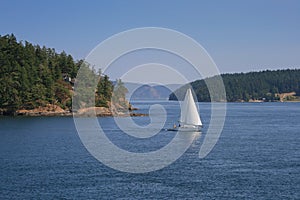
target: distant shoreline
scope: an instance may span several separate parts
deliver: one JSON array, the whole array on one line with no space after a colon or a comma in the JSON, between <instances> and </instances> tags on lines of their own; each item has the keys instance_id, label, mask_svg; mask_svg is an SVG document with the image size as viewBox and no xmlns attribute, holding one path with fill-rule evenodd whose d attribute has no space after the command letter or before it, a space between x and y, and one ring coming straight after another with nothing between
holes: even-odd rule
<instances>
[{"instance_id":1,"label":"distant shoreline","mask_svg":"<svg viewBox=\"0 0 300 200\"><path fill-rule=\"evenodd\" d=\"M132 112L139 109L135 108L131 110L125 111L126 110L115 112L113 113L109 108L103 107L88 107L90 108L85 108L78 111L77 112L73 112L65 110L57 112L53 111L42 111L36 112L33 110L19 110L14 113L8 113L2 110L0 110L0 116L11 116L18 117L16 116L31 117L84 117L95 117L93 116L100 117L137 117L148 116L149 114L134 112ZM294 101L274 101L270 102L264 101L255 101L245 102L247 101L241 102L242 101L234 102L197 102L200 103L238 103L242 104L249 103L253 104L260 103L300 103L300 100L296 100Z\"/></svg>"}]
</instances>

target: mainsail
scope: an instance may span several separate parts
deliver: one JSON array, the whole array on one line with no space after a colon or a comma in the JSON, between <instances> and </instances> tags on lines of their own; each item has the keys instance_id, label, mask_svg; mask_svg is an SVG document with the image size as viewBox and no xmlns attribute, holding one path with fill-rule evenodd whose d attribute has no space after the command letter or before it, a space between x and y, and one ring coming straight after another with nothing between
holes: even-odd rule
<instances>
[{"instance_id":1,"label":"mainsail","mask_svg":"<svg viewBox=\"0 0 300 200\"><path fill-rule=\"evenodd\" d=\"M192 94L191 89L188 89L186 93L184 101L182 103L181 112L180 123L183 125L189 125L202 126L202 122L201 122L197 108Z\"/></svg>"}]
</instances>

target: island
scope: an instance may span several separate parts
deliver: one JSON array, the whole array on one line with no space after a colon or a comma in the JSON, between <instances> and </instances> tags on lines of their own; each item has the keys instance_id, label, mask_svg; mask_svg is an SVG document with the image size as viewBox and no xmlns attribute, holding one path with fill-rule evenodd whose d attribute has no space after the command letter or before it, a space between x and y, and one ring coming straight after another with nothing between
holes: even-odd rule
<instances>
[{"instance_id":1,"label":"island","mask_svg":"<svg viewBox=\"0 0 300 200\"><path fill-rule=\"evenodd\" d=\"M0 36L0 115L9 115L14 116L18 115L31 116L70 116L74 114L78 115L90 115L92 110L98 116L145 116L145 114L134 112L135 108L129 103L125 96L128 91L121 80L111 81L107 75L103 74L100 70L97 72L86 64L83 60L75 61L72 56L64 52L58 53L52 48L42 47L38 45L34 45L26 41L18 41L14 35L8 35ZM86 68L87 73L92 77L93 81L97 81L96 87L87 89L78 87L78 90L73 91L76 84L76 77L77 73L80 68ZM95 101L90 103L90 105L83 101L77 101L77 105L73 105L72 99L77 97L79 93L84 94L92 91ZM74 110L74 107L79 109Z\"/></svg>"},{"instance_id":2,"label":"island","mask_svg":"<svg viewBox=\"0 0 300 200\"><path fill-rule=\"evenodd\" d=\"M169 95L169 100L183 100L185 92L188 87L192 87L195 93L196 99L200 102L209 102L211 101L209 92L206 85L205 81L212 81L216 78L222 78L225 87L226 95L226 99L220 99L220 101L227 102L300 102L300 69L286 69L282 70L268 70L256 72L241 73L227 74L222 74L218 76L211 77L204 79L194 81L181 87Z\"/></svg>"}]
</instances>

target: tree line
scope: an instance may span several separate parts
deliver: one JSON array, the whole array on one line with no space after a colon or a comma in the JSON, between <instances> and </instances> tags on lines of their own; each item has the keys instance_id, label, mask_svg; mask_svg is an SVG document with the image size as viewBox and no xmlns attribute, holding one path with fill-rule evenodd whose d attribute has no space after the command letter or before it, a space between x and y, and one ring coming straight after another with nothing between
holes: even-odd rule
<instances>
[{"instance_id":1,"label":"tree line","mask_svg":"<svg viewBox=\"0 0 300 200\"><path fill-rule=\"evenodd\" d=\"M47 48L44 46L34 45L29 42L18 42L14 34L0 36L0 109L9 114L21 109L32 109L49 104L57 105L65 109L71 110L72 104L72 90L78 70L83 64L84 60L75 61L72 56L64 52L58 53L52 48ZM95 105L108 107L108 101L110 101L114 89L114 85L107 75L104 75L90 68L88 69L98 81L97 88L93 91L95 94ZM122 82L118 81L119 87L125 91L122 87Z\"/></svg>"},{"instance_id":2,"label":"tree line","mask_svg":"<svg viewBox=\"0 0 300 200\"><path fill-rule=\"evenodd\" d=\"M275 101L279 101L279 95L277 94L284 93L295 92L297 96L300 96L300 69L286 69L284 70L269 70L257 72L240 73L228 74L222 74L221 77L222 77L226 92L226 101L231 102L245 101L247 102L250 100ZM198 101L205 102L209 102L211 101L209 92L205 83L205 81L213 81L214 77L209 78L195 81L178 89L174 92L170 94L169 99L172 100L183 100L185 93L187 87L192 87L194 91Z\"/></svg>"}]
</instances>

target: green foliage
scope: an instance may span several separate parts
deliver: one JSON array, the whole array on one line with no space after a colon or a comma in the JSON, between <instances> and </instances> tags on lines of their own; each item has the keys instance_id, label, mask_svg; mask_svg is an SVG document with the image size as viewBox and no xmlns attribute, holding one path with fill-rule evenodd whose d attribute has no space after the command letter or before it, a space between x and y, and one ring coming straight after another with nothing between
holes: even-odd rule
<instances>
[{"instance_id":1,"label":"green foliage","mask_svg":"<svg viewBox=\"0 0 300 200\"><path fill-rule=\"evenodd\" d=\"M54 49L33 45L27 41L23 42L18 42L15 36L12 34L10 35L0 36L0 110L4 110L8 113L13 113L20 109L32 109L49 104L61 106L62 108L71 110L72 104L72 92L76 101L75 109L83 106L79 104L84 104L84 107L95 106L101 106L108 107L111 100L114 87L112 83L107 75L102 75L101 70L96 74L95 70L82 60L75 62L72 57L64 52L57 54ZM120 79L117 84L118 97L123 98L126 103L125 96L127 90L123 85ZM80 69L81 80L77 82L75 94L72 88L79 69ZM97 85L96 89L93 87Z\"/></svg>"},{"instance_id":2,"label":"green foliage","mask_svg":"<svg viewBox=\"0 0 300 200\"><path fill-rule=\"evenodd\" d=\"M62 82L62 71L64 70L73 78L76 76L76 65L71 56L64 53L57 54L54 49L50 49L45 47L35 46L26 41L24 43L18 42L13 34L0 37L0 108L5 109L12 113L19 109L32 109L38 106L45 106L46 104L53 103L65 106L67 102L71 97L69 90L71 87L70 83Z\"/></svg>"},{"instance_id":3,"label":"green foliage","mask_svg":"<svg viewBox=\"0 0 300 200\"><path fill-rule=\"evenodd\" d=\"M118 79L116 82L113 93L112 94L112 102L115 106L119 106L123 108L128 108L129 105L126 104L128 103L125 99L126 93L128 93L128 89L124 86L124 83L120 80L122 79Z\"/></svg>"},{"instance_id":4,"label":"green foliage","mask_svg":"<svg viewBox=\"0 0 300 200\"><path fill-rule=\"evenodd\" d=\"M63 107L70 108L71 90L71 83L63 81L62 71L72 78L76 76L78 67L71 56L65 53L57 54L54 49L50 49L45 47L35 46L26 41L24 43L18 42L13 34L11 35L0 36L0 109L4 109L13 112L19 109L32 109L38 106L44 106L47 104L53 104L62 105Z\"/></svg>"},{"instance_id":5,"label":"green foliage","mask_svg":"<svg viewBox=\"0 0 300 200\"><path fill-rule=\"evenodd\" d=\"M85 107L90 107L95 105L95 90L94 86L95 86L98 80L98 78L96 74L93 69L91 69L88 63L84 62L82 62L80 67L80 71L78 73L78 78L76 82L76 89L74 97L75 99L74 106L73 108L77 110L78 109Z\"/></svg>"},{"instance_id":6,"label":"green foliage","mask_svg":"<svg viewBox=\"0 0 300 200\"><path fill-rule=\"evenodd\" d=\"M240 73L230 74L225 74L221 75L223 80L226 92L226 97L228 102L245 101L253 100L276 101L280 98L275 94L281 93L296 92L296 96L300 96L300 69L288 69L286 70L282 70L270 71L270 70L259 72ZM213 77L202 80L198 80L190 83L196 94L198 101L210 102L210 97L209 92L205 83L205 81L212 81ZM184 97L186 89L186 86L183 86L170 95L169 100L182 100Z\"/></svg>"},{"instance_id":7,"label":"green foliage","mask_svg":"<svg viewBox=\"0 0 300 200\"><path fill-rule=\"evenodd\" d=\"M109 107L108 102L112 101L111 100L113 89L113 85L111 81L110 81L108 76L106 75L103 76L100 71L99 73L98 71L99 75L99 81L97 85L96 97L96 101L95 99L96 106Z\"/></svg>"}]
</instances>

